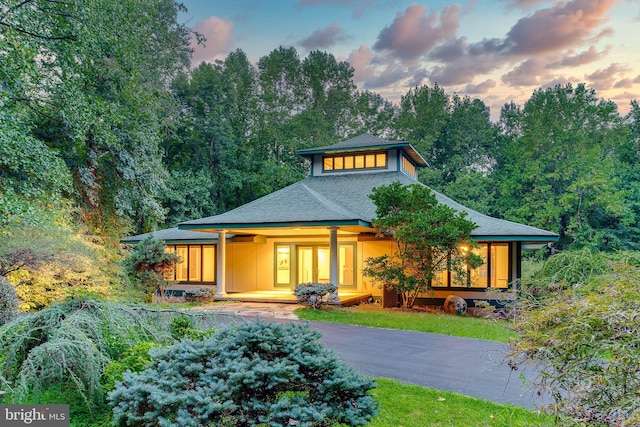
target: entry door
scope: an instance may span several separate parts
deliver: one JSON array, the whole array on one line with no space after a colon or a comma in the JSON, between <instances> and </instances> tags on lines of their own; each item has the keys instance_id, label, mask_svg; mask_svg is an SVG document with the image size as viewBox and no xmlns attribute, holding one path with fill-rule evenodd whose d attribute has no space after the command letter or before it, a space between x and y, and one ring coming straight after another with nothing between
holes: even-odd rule
<instances>
[{"instance_id":1,"label":"entry door","mask_svg":"<svg viewBox=\"0 0 640 427\"><path fill-rule=\"evenodd\" d=\"M326 246L297 246L297 283L318 282L330 282L330 249Z\"/></svg>"}]
</instances>

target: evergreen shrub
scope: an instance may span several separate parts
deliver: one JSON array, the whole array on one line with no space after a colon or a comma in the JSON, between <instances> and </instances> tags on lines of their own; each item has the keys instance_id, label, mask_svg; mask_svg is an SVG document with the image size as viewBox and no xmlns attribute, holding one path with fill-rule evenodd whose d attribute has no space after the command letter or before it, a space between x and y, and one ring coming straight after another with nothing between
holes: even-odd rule
<instances>
[{"instance_id":1,"label":"evergreen shrub","mask_svg":"<svg viewBox=\"0 0 640 427\"><path fill-rule=\"evenodd\" d=\"M2 276L0 276L0 326L11 321L17 317L19 305L19 301L16 290L11 283Z\"/></svg>"},{"instance_id":2,"label":"evergreen shrub","mask_svg":"<svg viewBox=\"0 0 640 427\"><path fill-rule=\"evenodd\" d=\"M298 299L301 304L313 307L314 309L322 305L328 303L323 299L327 296L337 291L337 285L330 283L325 283L309 282L296 285L294 292L294 294Z\"/></svg>"},{"instance_id":3,"label":"evergreen shrub","mask_svg":"<svg viewBox=\"0 0 640 427\"><path fill-rule=\"evenodd\" d=\"M185 339L166 349L151 350L153 361L142 373L125 373L123 380L109 395L109 402L113 409L114 422L119 425L154 426L196 426L205 425L228 426L329 426L341 423L352 426L364 425L378 412L378 405L368 393L376 385L373 380L359 374L339 360L334 352L323 347L319 340L320 333L304 325L292 323L281 324L256 321L220 329L211 338L201 341Z\"/></svg>"}]
</instances>

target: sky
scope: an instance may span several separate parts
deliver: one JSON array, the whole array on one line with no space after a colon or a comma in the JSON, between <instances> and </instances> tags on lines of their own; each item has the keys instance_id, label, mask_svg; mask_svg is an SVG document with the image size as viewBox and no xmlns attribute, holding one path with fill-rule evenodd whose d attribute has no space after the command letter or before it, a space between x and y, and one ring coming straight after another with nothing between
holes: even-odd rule
<instances>
[{"instance_id":1,"label":"sky","mask_svg":"<svg viewBox=\"0 0 640 427\"><path fill-rule=\"evenodd\" d=\"M569 83L584 83L602 98L616 102L622 115L627 113L631 99L640 100L640 0L473 0L457 2L448 0L409 1L401 0L181 0L189 11L180 15L180 21L208 38L204 46L193 44L195 49L192 66L225 58L230 51L242 49L254 64L262 57L281 46L296 48L301 59L314 50L330 52L339 60L348 61L354 69L354 79L359 89L371 90L396 103L411 87L437 84L448 93L481 99L491 110L492 119L496 120L503 105L512 101L522 106L536 89Z\"/></svg>"}]
</instances>

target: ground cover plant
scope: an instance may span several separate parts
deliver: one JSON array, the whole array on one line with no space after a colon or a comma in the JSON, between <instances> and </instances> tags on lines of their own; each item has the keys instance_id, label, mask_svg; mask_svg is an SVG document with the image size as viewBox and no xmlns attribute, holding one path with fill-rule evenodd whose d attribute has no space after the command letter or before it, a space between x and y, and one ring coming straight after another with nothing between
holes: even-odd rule
<instances>
[{"instance_id":1,"label":"ground cover plant","mask_svg":"<svg viewBox=\"0 0 640 427\"><path fill-rule=\"evenodd\" d=\"M280 426L331 426L337 424L354 426L365 425L378 410L378 406L369 393L375 386L373 379L363 376L340 361L334 352L323 347L319 340L320 333L303 324L255 321L221 329L213 336L202 341L184 340L168 348L151 351L153 361L144 371L137 373L124 373L123 380L109 395L109 401L113 409L115 423L121 425L152 426L194 426L205 425L228 426L255 426L259 425Z\"/></svg>"},{"instance_id":2,"label":"ground cover plant","mask_svg":"<svg viewBox=\"0 0 640 427\"><path fill-rule=\"evenodd\" d=\"M347 324L393 329L408 330L433 333L501 342L507 342L516 336L509 321L466 316L456 316L416 311L407 311L383 309L376 305L363 305L354 307L325 307L321 310L297 309L294 313L300 318L305 320Z\"/></svg>"}]
</instances>

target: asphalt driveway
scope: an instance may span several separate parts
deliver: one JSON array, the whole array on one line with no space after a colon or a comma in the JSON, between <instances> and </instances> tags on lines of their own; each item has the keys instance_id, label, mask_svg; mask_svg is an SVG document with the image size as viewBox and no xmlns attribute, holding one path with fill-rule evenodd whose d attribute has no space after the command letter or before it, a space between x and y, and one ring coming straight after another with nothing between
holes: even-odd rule
<instances>
[{"instance_id":1,"label":"asphalt driveway","mask_svg":"<svg viewBox=\"0 0 640 427\"><path fill-rule=\"evenodd\" d=\"M322 332L321 342L338 353L341 359L363 373L377 377L384 377L435 389L455 392L469 396L481 398L500 403L507 403L537 410L541 405L551 403L551 399L538 397L527 382L523 383L523 377L532 379L535 375L534 369L530 368L513 372L503 359L509 348L503 344L474 339L454 337L420 332L403 331L355 326L317 322L309 322L310 326Z\"/></svg>"}]
</instances>

